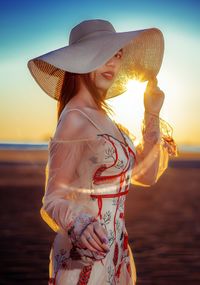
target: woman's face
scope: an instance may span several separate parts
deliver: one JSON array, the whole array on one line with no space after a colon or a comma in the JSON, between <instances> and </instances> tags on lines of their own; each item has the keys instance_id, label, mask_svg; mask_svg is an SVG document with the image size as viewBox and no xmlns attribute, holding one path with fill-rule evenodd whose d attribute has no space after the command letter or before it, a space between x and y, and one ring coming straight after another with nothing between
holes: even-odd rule
<instances>
[{"instance_id":1,"label":"woman's face","mask_svg":"<svg viewBox=\"0 0 200 285\"><path fill-rule=\"evenodd\" d=\"M95 86L98 90L103 92L107 91L114 81L120 69L120 68L122 61L123 51L121 48L118 52L103 65L94 71L90 73L90 76Z\"/></svg>"}]
</instances>

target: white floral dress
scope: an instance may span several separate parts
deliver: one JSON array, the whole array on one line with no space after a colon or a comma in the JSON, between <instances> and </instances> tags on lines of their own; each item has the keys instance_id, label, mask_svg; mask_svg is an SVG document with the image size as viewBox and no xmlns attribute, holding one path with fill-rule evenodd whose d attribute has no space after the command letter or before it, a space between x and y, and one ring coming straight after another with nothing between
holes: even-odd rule
<instances>
[{"instance_id":1,"label":"white floral dress","mask_svg":"<svg viewBox=\"0 0 200 285\"><path fill-rule=\"evenodd\" d=\"M42 217L57 234L52 245L50 253L49 274L49 284L60 285L107 285L136 285L136 269L133 255L128 242L128 235L125 224L124 215L125 200L131 184L140 184L145 186L149 186L140 181L141 173L143 173L140 166L134 174L133 168L138 165L141 154L141 147L134 146L132 139L120 124L117 125L124 141L118 139L107 133L103 133L101 129L87 113L80 109L70 109L66 112L62 112L61 116L60 125L67 130L65 123L70 121L70 117L66 120L66 114L73 110L78 110L78 113L88 119L88 122L93 124L100 132L94 136L86 139L64 140L56 138L51 138L49 142L49 153L48 162L46 168L46 176L45 191L41 213ZM75 241L74 237L90 223L97 219L107 231L110 251L106 255L102 256L85 248L81 248ZM159 154L159 168L157 173L157 179L167 167L168 157L168 153L176 154L171 152L175 145L166 140L163 135L159 133L160 140L156 143L157 147L152 156L155 160L155 154ZM152 161L149 167L148 175L151 175ZM145 162L142 168L143 169L149 164Z\"/></svg>"}]
</instances>

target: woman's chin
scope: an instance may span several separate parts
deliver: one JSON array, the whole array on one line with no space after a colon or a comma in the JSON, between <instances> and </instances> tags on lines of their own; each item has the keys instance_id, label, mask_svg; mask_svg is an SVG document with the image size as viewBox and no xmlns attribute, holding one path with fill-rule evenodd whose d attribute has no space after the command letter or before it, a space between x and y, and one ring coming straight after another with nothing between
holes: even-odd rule
<instances>
[{"instance_id":1,"label":"woman's chin","mask_svg":"<svg viewBox=\"0 0 200 285\"><path fill-rule=\"evenodd\" d=\"M112 83L113 82L107 82L109 83L105 83L98 86L99 91L102 93L103 93L107 92L110 87L111 87Z\"/></svg>"}]
</instances>

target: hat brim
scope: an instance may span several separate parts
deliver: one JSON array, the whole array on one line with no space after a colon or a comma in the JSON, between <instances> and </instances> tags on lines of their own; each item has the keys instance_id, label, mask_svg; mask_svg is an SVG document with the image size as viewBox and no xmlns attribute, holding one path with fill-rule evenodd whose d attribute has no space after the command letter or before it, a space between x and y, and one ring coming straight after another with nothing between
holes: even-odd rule
<instances>
[{"instance_id":1,"label":"hat brim","mask_svg":"<svg viewBox=\"0 0 200 285\"><path fill-rule=\"evenodd\" d=\"M76 43L57 49L32 59L28 61L28 67L32 75L41 88L50 96L55 99L58 100L63 81L65 71L82 74L83 73L88 73L98 68L107 62L119 49L123 48L123 59L120 71L115 81L109 89L107 93L106 99L119 95L126 91L126 84L129 79L138 79L142 81L148 80L151 77L156 76L160 69L163 57L164 49L164 41L163 36L160 30L156 28L147 29L127 32L109 33L99 32L98 34L84 38Z\"/></svg>"}]
</instances>

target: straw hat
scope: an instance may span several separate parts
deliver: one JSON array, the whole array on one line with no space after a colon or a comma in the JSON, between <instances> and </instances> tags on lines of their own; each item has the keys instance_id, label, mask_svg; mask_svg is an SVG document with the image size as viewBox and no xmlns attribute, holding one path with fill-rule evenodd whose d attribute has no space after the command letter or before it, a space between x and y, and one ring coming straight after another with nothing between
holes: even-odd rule
<instances>
[{"instance_id":1,"label":"straw hat","mask_svg":"<svg viewBox=\"0 0 200 285\"><path fill-rule=\"evenodd\" d=\"M152 28L140 30L124 32L116 32L111 23L105 20L97 19L92 20L87 20L80 23L71 30L69 38L69 45L60 48L49 52L34 58L28 61L28 67L32 75L41 88L51 97L58 100L62 85L65 71L82 74L91 72L107 62L119 49L123 48L122 64L118 75L112 85L108 90L106 98L107 99L120 95L127 90L126 85L129 79L137 79L141 81L145 81L154 76L158 73L162 62L164 49L164 41L162 32L156 28Z\"/></svg>"}]
</instances>

